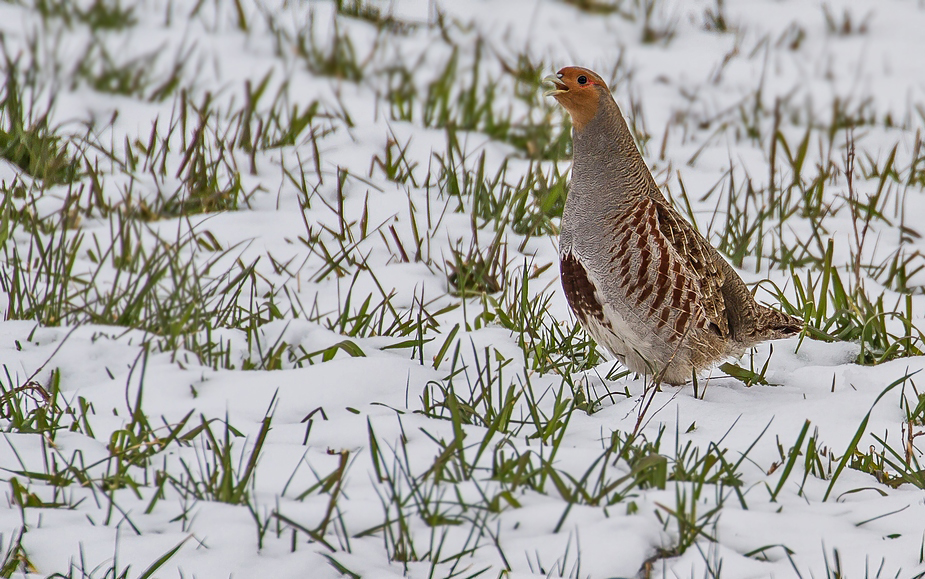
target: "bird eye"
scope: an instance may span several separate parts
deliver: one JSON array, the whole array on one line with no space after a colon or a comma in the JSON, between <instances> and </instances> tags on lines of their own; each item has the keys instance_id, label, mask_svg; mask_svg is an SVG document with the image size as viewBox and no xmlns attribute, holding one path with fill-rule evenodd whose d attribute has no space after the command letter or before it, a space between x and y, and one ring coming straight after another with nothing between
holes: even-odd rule
<instances>
[{"instance_id":1,"label":"bird eye","mask_svg":"<svg viewBox=\"0 0 925 579\"><path fill-rule=\"evenodd\" d=\"M580 75L577 79L578 84L583 85L585 85L588 81L587 77L584 75Z\"/></svg>"}]
</instances>

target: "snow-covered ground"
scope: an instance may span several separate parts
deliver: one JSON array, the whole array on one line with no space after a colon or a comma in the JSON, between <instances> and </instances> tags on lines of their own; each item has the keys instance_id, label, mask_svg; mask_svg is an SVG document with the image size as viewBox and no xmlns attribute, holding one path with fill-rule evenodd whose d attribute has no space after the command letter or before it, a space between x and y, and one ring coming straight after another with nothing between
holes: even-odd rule
<instances>
[{"instance_id":1,"label":"snow-covered ground","mask_svg":"<svg viewBox=\"0 0 925 579\"><path fill-rule=\"evenodd\" d=\"M0 126L1 238L0 333L0 489L0 576L42 577L925 577L924 387L925 271L925 3L920 0L622 0L296 1L274 0L19 0L0 4L4 84ZM809 320L806 336L764 344L734 363L764 378L750 386L718 369L686 386L656 388L599 356L571 315L559 288L556 233L569 163L566 118L543 94L542 77L573 63L598 71L610 84L664 193L732 262L766 304L786 300ZM35 126L53 135L18 145L12 136Z\"/></svg>"}]
</instances>

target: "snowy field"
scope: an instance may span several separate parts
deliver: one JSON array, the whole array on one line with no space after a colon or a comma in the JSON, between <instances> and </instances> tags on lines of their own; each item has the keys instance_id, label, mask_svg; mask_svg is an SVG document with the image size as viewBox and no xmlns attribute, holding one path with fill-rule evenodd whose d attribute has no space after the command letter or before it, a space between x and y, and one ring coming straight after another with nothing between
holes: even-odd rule
<instances>
[{"instance_id":1,"label":"snowy field","mask_svg":"<svg viewBox=\"0 0 925 579\"><path fill-rule=\"evenodd\" d=\"M0 429L0 577L134 578L641 577L924 577L925 568L925 224L925 2L921 0L337 0L5 0L0 3L0 185ZM541 79L566 65L585 65L607 79L664 194L733 264L761 301L805 319L800 337L768 343L683 387L657 387L606 359L571 316L558 283L557 236L571 157L568 117L546 97Z\"/></svg>"}]
</instances>

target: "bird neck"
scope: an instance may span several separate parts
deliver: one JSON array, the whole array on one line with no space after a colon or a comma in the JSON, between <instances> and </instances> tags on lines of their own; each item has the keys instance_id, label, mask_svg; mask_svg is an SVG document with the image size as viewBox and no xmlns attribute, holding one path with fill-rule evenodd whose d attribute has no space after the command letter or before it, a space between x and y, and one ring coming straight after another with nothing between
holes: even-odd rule
<instances>
[{"instance_id":1,"label":"bird neck","mask_svg":"<svg viewBox=\"0 0 925 579\"><path fill-rule=\"evenodd\" d=\"M610 95L602 95L597 115L580 128L575 129L573 135L573 160L570 191L569 196L574 196L573 202L592 203L599 207L619 205L657 189L650 172L636 146L631 133L619 107Z\"/></svg>"}]
</instances>

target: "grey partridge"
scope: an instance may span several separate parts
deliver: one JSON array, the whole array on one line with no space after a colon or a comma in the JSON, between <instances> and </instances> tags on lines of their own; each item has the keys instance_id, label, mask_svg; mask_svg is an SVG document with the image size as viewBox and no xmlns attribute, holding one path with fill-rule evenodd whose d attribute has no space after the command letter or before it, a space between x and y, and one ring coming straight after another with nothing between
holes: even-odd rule
<instances>
[{"instance_id":1,"label":"grey partridge","mask_svg":"<svg viewBox=\"0 0 925 579\"><path fill-rule=\"evenodd\" d=\"M665 200L634 142L623 116L602 77L585 68L566 67L548 79L556 88L546 93L557 100L571 116L573 127L573 160L569 190L562 219L559 245L561 282L569 305L586 331L630 370L669 384L682 384L724 358L739 355L760 341L785 337L801 332L802 320L758 304L736 272L705 239Z\"/></svg>"}]
</instances>

